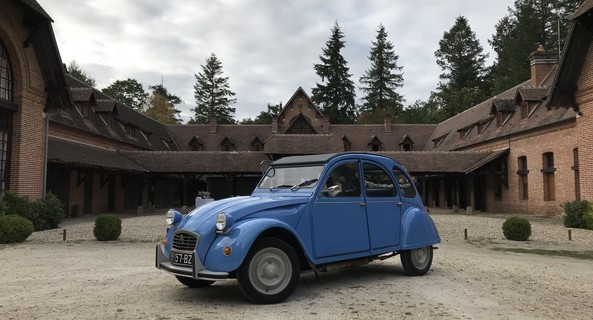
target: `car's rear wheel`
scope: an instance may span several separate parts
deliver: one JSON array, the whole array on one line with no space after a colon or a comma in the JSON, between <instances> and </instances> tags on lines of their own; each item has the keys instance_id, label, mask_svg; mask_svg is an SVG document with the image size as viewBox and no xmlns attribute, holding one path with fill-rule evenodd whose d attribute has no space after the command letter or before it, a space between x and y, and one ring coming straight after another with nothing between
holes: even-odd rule
<instances>
[{"instance_id":1,"label":"car's rear wheel","mask_svg":"<svg viewBox=\"0 0 593 320\"><path fill-rule=\"evenodd\" d=\"M400 254L401 261L406 274L413 276L417 276L426 274L430 268L432 263L433 255L433 246L429 246L415 249L402 251Z\"/></svg>"},{"instance_id":2,"label":"car's rear wheel","mask_svg":"<svg viewBox=\"0 0 593 320\"><path fill-rule=\"evenodd\" d=\"M277 303L282 301L289 297L295 289L300 279L300 265L298 257L294 249L288 244L280 239L272 238L264 238L255 242L239 269L237 273L237 278L240 288L246 297L255 303L266 304Z\"/></svg>"},{"instance_id":3,"label":"car's rear wheel","mask_svg":"<svg viewBox=\"0 0 593 320\"><path fill-rule=\"evenodd\" d=\"M209 286L215 282L216 281L204 280L200 280L187 277L180 276L176 276L177 280L184 285L189 287L192 288L200 288Z\"/></svg>"}]
</instances>

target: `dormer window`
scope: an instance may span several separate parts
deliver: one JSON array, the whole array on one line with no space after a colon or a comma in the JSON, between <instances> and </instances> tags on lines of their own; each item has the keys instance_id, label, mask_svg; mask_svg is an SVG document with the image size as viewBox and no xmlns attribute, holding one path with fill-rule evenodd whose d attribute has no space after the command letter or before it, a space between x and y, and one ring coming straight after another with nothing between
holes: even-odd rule
<instances>
[{"instance_id":1,"label":"dormer window","mask_svg":"<svg viewBox=\"0 0 593 320\"><path fill-rule=\"evenodd\" d=\"M343 136L342 139L343 143L344 151L351 151L352 149L352 145L349 139L345 136Z\"/></svg>"},{"instance_id":2,"label":"dormer window","mask_svg":"<svg viewBox=\"0 0 593 320\"><path fill-rule=\"evenodd\" d=\"M231 151L235 151L235 145L233 141L227 136L228 137L225 137L221 143L221 150L230 152Z\"/></svg>"},{"instance_id":3,"label":"dormer window","mask_svg":"<svg viewBox=\"0 0 593 320\"><path fill-rule=\"evenodd\" d=\"M442 142L443 142L447 135L446 133L445 135L438 137L432 140L434 144L434 148L435 148L439 147Z\"/></svg>"},{"instance_id":4,"label":"dormer window","mask_svg":"<svg viewBox=\"0 0 593 320\"><path fill-rule=\"evenodd\" d=\"M257 136L251 143L251 150L254 151L263 151L263 143Z\"/></svg>"},{"instance_id":5,"label":"dormer window","mask_svg":"<svg viewBox=\"0 0 593 320\"><path fill-rule=\"evenodd\" d=\"M369 142L368 145L369 151L373 151L376 152L381 150L382 143L381 142L376 136L373 136Z\"/></svg>"},{"instance_id":6,"label":"dormer window","mask_svg":"<svg viewBox=\"0 0 593 320\"><path fill-rule=\"evenodd\" d=\"M192 151L202 151L204 150L204 146L202 141L201 140L198 136L194 136L190 141L189 144L191 152Z\"/></svg>"},{"instance_id":7,"label":"dormer window","mask_svg":"<svg viewBox=\"0 0 593 320\"><path fill-rule=\"evenodd\" d=\"M413 150L413 146L414 144L410 137L407 135L405 135L401 142L399 143L401 151L411 151Z\"/></svg>"},{"instance_id":8,"label":"dormer window","mask_svg":"<svg viewBox=\"0 0 593 320\"><path fill-rule=\"evenodd\" d=\"M500 128L508 119L512 114L515 111L516 107L513 100L507 99L495 99L492 103L491 112L490 114L495 116L496 120L497 128Z\"/></svg>"}]
</instances>

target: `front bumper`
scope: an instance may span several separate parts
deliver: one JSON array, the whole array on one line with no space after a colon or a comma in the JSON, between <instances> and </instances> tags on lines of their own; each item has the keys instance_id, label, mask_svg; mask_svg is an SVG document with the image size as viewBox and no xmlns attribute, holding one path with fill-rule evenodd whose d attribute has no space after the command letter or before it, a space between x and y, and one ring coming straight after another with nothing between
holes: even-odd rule
<instances>
[{"instance_id":1,"label":"front bumper","mask_svg":"<svg viewBox=\"0 0 593 320\"><path fill-rule=\"evenodd\" d=\"M156 249L156 261L155 265L157 269L163 270L175 275L180 276L189 277L200 280L209 280L213 281L226 279L230 276L228 272L216 272L208 270L205 268L194 250L193 253L192 266L188 267L176 265L170 262L169 258L164 254L164 246L161 244L157 244Z\"/></svg>"}]
</instances>

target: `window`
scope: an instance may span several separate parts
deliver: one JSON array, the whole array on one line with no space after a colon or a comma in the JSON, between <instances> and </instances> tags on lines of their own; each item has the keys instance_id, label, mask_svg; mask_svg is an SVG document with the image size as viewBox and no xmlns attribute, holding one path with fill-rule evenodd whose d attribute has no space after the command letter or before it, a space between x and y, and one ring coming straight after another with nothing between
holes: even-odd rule
<instances>
[{"instance_id":1,"label":"window","mask_svg":"<svg viewBox=\"0 0 593 320\"><path fill-rule=\"evenodd\" d=\"M519 200L528 200L528 175L529 171L527 165L527 158L526 156L522 156L518 158L518 172L517 170L518 178L519 196Z\"/></svg>"},{"instance_id":2,"label":"window","mask_svg":"<svg viewBox=\"0 0 593 320\"><path fill-rule=\"evenodd\" d=\"M251 150L254 151L263 151L263 144L259 138L257 136L251 143Z\"/></svg>"},{"instance_id":3,"label":"window","mask_svg":"<svg viewBox=\"0 0 593 320\"><path fill-rule=\"evenodd\" d=\"M12 77L10 69L10 66L6 50L3 44L0 41L0 99L6 100L8 101L12 101Z\"/></svg>"},{"instance_id":4,"label":"window","mask_svg":"<svg viewBox=\"0 0 593 320\"><path fill-rule=\"evenodd\" d=\"M395 185L387 172L380 167L370 163L364 163L363 168L366 197L395 197L397 193L396 192Z\"/></svg>"},{"instance_id":5,"label":"window","mask_svg":"<svg viewBox=\"0 0 593 320\"><path fill-rule=\"evenodd\" d=\"M555 173L556 169L554 167L554 156L552 152L548 152L543 154L542 159L543 157L543 166L542 170L544 183L544 201L551 201L555 200Z\"/></svg>"},{"instance_id":6,"label":"window","mask_svg":"<svg viewBox=\"0 0 593 320\"><path fill-rule=\"evenodd\" d=\"M10 111L6 110L0 108L0 192L1 192L9 188L10 166L10 150L11 132L12 114Z\"/></svg>"},{"instance_id":7,"label":"window","mask_svg":"<svg viewBox=\"0 0 593 320\"><path fill-rule=\"evenodd\" d=\"M233 141L228 137L225 137L221 143L221 150L223 151L232 152L230 151L235 151L235 145Z\"/></svg>"},{"instance_id":8,"label":"window","mask_svg":"<svg viewBox=\"0 0 593 320\"><path fill-rule=\"evenodd\" d=\"M336 167L328 176L323 186L322 197L360 197L361 195L359 166L357 162L347 162Z\"/></svg>"},{"instance_id":9,"label":"window","mask_svg":"<svg viewBox=\"0 0 593 320\"><path fill-rule=\"evenodd\" d=\"M346 136L343 136L342 138L344 149L344 151L350 151L352 150L352 146L350 141L349 140Z\"/></svg>"},{"instance_id":10,"label":"window","mask_svg":"<svg viewBox=\"0 0 593 320\"><path fill-rule=\"evenodd\" d=\"M580 189L580 182L579 161L579 157L578 148L574 148L573 151L573 166L572 168L574 172L575 186L575 200L579 201L581 200Z\"/></svg>"},{"instance_id":11,"label":"window","mask_svg":"<svg viewBox=\"0 0 593 320\"><path fill-rule=\"evenodd\" d=\"M369 151L380 151L382 143L381 142L376 136L373 136L369 143L368 144Z\"/></svg>"},{"instance_id":12,"label":"window","mask_svg":"<svg viewBox=\"0 0 593 320\"><path fill-rule=\"evenodd\" d=\"M393 172L398 182L400 190L401 190L403 197L411 198L415 198L416 196L416 191L414 187L413 180L410 180L407 175L402 172L399 168L393 168Z\"/></svg>"}]
</instances>

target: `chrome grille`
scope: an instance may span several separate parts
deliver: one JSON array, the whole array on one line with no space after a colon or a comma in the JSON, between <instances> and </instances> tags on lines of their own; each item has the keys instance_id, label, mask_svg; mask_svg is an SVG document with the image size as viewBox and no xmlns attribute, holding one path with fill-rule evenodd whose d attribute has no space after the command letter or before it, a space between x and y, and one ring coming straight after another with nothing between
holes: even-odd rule
<instances>
[{"instance_id":1,"label":"chrome grille","mask_svg":"<svg viewBox=\"0 0 593 320\"><path fill-rule=\"evenodd\" d=\"M196 247L198 238L193 234L185 232L178 232L173 235L172 249L187 251L193 251Z\"/></svg>"}]
</instances>

